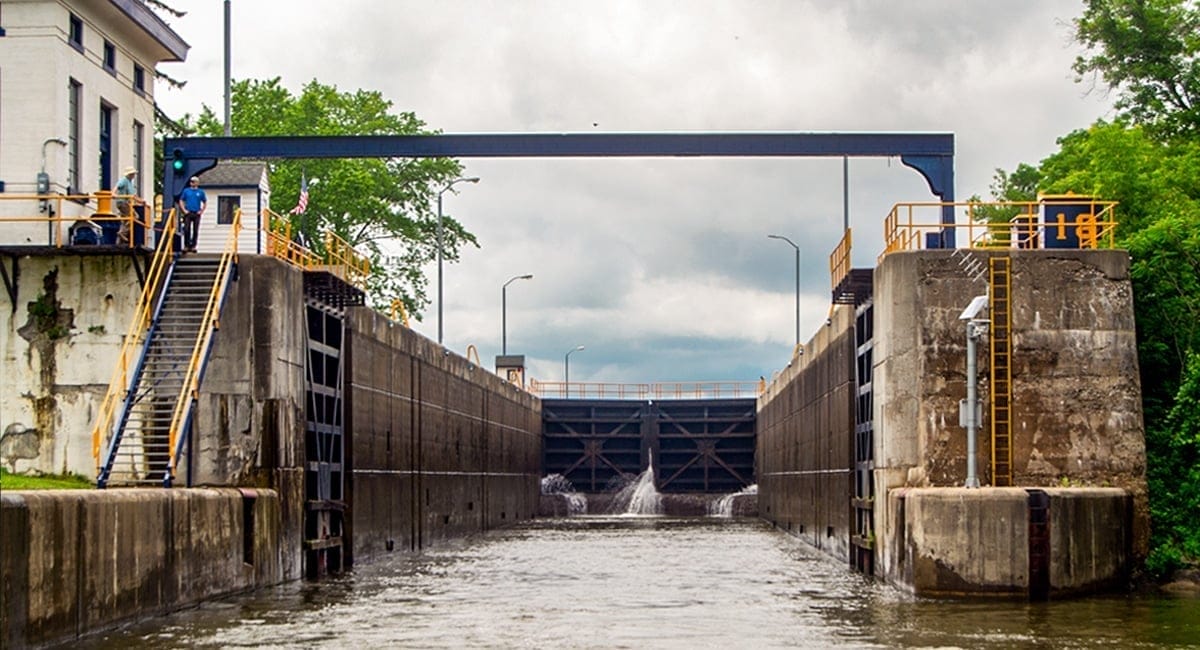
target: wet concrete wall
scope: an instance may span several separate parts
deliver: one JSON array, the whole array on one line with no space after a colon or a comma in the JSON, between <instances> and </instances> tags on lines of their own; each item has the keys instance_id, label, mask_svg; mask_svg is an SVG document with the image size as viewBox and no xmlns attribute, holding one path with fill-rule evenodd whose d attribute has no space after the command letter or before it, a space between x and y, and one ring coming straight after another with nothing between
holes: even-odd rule
<instances>
[{"instance_id":1,"label":"wet concrete wall","mask_svg":"<svg viewBox=\"0 0 1200 650\"><path fill-rule=\"evenodd\" d=\"M1006 250L1012 261L1012 435L1014 484L1023 487L1121 487L1134 496L1131 530L1134 558L1144 557L1150 531L1145 482L1145 455L1128 255L1122 250ZM966 435L958 423L958 402L966 396L965 324L958 317L972 296L988 294L986 277L972 278L957 258L976 257L986 269L989 252L977 251L922 251L888 254L875 271L875 493L881 496L898 487L961 487L966 471ZM979 346L980 397L985 405L976 461L983 486L992 484L987 338ZM875 509L876 530L883 539L902 534L887 508ZM892 546L883 544L878 560L884 573L895 573Z\"/></svg>"},{"instance_id":2,"label":"wet concrete wall","mask_svg":"<svg viewBox=\"0 0 1200 650\"><path fill-rule=\"evenodd\" d=\"M897 524L897 534L888 539L895 561L888 564L889 581L922 596L988 595L1028 597L1032 595L1053 596L1097 591L1126 584L1131 564L1131 497L1127 491L1115 488L1047 488L1041 491L1050 496L1044 548L1038 549L1038 536L1031 518L1030 493L1024 488L896 488L888 494L887 508Z\"/></svg>"},{"instance_id":3,"label":"wet concrete wall","mask_svg":"<svg viewBox=\"0 0 1200 650\"><path fill-rule=\"evenodd\" d=\"M108 387L122 342L141 291L132 256L124 255L86 256L74 255L6 257L3 263L16 291L15 305L7 292L0 294L0 419L0 463L11 472L72 473L95 477L91 435L93 421Z\"/></svg>"},{"instance_id":4,"label":"wet concrete wall","mask_svg":"<svg viewBox=\"0 0 1200 650\"><path fill-rule=\"evenodd\" d=\"M850 502L852 495L853 437L854 355L855 349L853 308L839 307L826 327L819 330L800 355L771 382L759 400L756 461L758 481L758 508L760 516L838 559L849 562Z\"/></svg>"},{"instance_id":5,"label":"wet concrete wall","mask_svg":"<svg viewBox=\"0 0 1200 650\"><path fill-rule=\"evenodd\" d=\"M162 490L112 489L104 491L69 490L28 492L6 491L0 498L0 577L4 594L0 611L0 647L17 648L63 641L122 622L150 617L213 597L281 582L287 575L280 546L280 502L274 491L222 489Z\"/></svg>"},{"instance_id":6,"label":"wet concrete wall","mask_svg":"<svg viewBox=\"0 0 1200 650\"><path fill-rule=\"evenodd\" d=\"M347 441L352 467L349 489L352 562L399 551L420 549L448 538L461 537L536 516L539 500L542 446L540 401L488 371L366 308L352 308L348 314Z\"/></svg>"}]
</instances>

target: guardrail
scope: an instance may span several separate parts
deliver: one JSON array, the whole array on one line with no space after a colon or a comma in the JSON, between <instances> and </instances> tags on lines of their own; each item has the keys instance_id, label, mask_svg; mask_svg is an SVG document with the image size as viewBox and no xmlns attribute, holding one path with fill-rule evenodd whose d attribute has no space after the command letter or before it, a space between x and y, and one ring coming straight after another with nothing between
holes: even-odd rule
<instances>
[{"instance_id":1,"label":"guardrail","mask_svg":"<svg viewBox=\"0 0 1200 650\"><path fill-rule=\"evenodd\" d=\"M113 428L122 416L117 413L118 406L124 404L132 380L130 365L139 358L146 333L168 268L175 255L171 246L165 244L174 238L176 221L173 209L164 224L161 240L164 244L159 246L154 256L133 318L123 340L117 363L106 394L100 406L97 420L92 432L92 452L99 468L101 445L107 442L111 444Z\"/></svg>"},{"instance_id":2,"label":"guardrail","mask_svg":"<svg viewBox=\"0 0 1200 650\"><path fill-rule=\"evenodd\" d=\"M157 212L140 197L132 195L116 195L109 191L99 191L89 194L0 194L0 241L0 245L22 245L62 247L72 245L99 245L150 248L152 244L146 241L146 234L152 232ZM42 226L46 228L44 236L39 232ZM19 236L24 241L14 241Z\"/></svg>"},{"instance_id":3,"label":"guardrail","mask_svg":"<svg viewBox=\"0 0 1200 650\"><path fill-rule=\"evenodd\" d=\"M331 231L326 232L323 242L324 252L319 254L298 241L298 233L294 231L291 223L283 216L264 208L263 212L266 234L266 253L307 271L325 271L364 291L371 272L370 260L346 241Z\"/></svg>"},{"instance_id":4,"label":"guardrail","mask_svg":"<svg viewBox=\"0 0 1200 650\"><path fill-rule=\"evenodd\" d=\"M757 397L765 387L764 381L746 382L732 381L687 382L631 383L567 382L540 381L530 378L529 391L542 398L619 399L697 399L748 398Z\"/></svg>"},{"instance_id":5,"label":"guardrail","mask_svg":"<svg viewBox=\"0 0 1200 650\"><path fill-rule=\"evenodd\" d=\"M1042 197L1039 201L1013 202L905 203L894 206L884 222L885 248L880 258L892 252L942 247L946 239L945 234L952 232L958 248L1010 249L1085 249L1110 248L1115 244L1115 201L1100 201L1087 196L1055 195ZM965 222L949 224L939 222L945 208L952 208L956 213L962 210Z\"/></svg>"}]
</instances>

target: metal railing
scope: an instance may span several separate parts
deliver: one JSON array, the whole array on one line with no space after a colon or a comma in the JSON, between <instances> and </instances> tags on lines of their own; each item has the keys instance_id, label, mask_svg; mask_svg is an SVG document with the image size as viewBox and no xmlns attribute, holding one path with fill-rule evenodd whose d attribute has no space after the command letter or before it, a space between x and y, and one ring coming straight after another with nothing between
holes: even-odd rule
<instances>
[{"instance_id":1,"label":"metal railing","mask_svg":"<svg viewBox=\"0 0 1200 650\"><path fill-rule=\"evenodd\" d=\"M100 448L106 442L111 443L116 432L113 428L119 424L124 415L117 412L118 405L124 405L126 396L134 387L130 385L136 375L131 372L131 365L140 359L145 336L153 314L157 298L161 292L168 268L175 255L170 244L174 237L176 220L174 210L171 210L159 238L159 245L154 256L133 318L125 336L108 390L100 406L98 416L92 432L92 452L98 468L101 461Z\"/></svg>"},{"instance_id":2,"label":"metal railing","mask_svg":"<svg viewBox=\"0 0 1200 650\"><path fill-rule=\"evenodd\" d=\"M636 399L705 399L758 397L764 387L762 381L743 382L739 381L628 383L576 382L540 381L530 378L529 391L542 398Z\"/></svg>"},{"instance_id":3,"label":"metal railing","mask_svg":"<svg viewBox=\"0 0 1200 650\"><path fill-rule=\"evenodd\" d=\"M266 253L300 268L305 271L324 271L336 276L351 285L365 291L371 271L370 260L346 241L331 231L326 231L323 242L324 254L318 254L297 240L299 234L294 231L291 223L283 216L264 208L263 212L266 234Z\"/></svg>"},{"instance_id":4,"label":"metal railing","mask_svg":"<svg viewBox=\"0 0 1200 650\"><path fill-rule=\"evenodd\" d=\"M1016 249L1037 249L1041 248L1082 249L1110 248L1114 246L1116 225L1114 201L1103 201L1084 196L1059 195L1042 197L1039 201L1013 202L905 203L894 206L884 222L884 250L879 259L892 252L943 247L947 233L953 233L957 248ZM939 222L945 208L961 211L965 221L951 224ZM1008 216L1007 221L987 221L988 213Z\"/></svg>"},{"instance_id":5,"label":"metal railing","mask_svg":"<svg viewBox=\"0 0 1200 650\"><path fill-rule=\"evenodd\" d=\"M170 451L168 466L167 482L173 479L184 438L179 434L190 426L190 417L197 399L204 366L214 333L220 327L220 308L226 295L233 269L238 259L238 237L240 233L242 213L240 209L235 209L234 218L215 276L202 319L199 333L190 358L168 431L168 447Z\"/></svg>"},{"instance_id":6,"label":"metal railing","mask_svg":"<svg viewBox=\"0 0 1200 650\"><path fill-rule=\"evenodd\" d=\"M837 288L842 280L850 273L851 267L851 259L850 255L852 240L852 230L848 227L844 232L843 236L831 254L829 263L833 290Z\"/></svg>"},{"instance_id":7,"label":"metal railing","mask_svg":"<svg viewBox=\"0 0 1200 650\"><path fill-rule=\"evenodd\" d=\"M132 195L116 195L109 191L99 191L89 194L0 194L0 233L0 245L23 245L61 247L71 245L101 245L148 248L146 235L153 231L156 212L141 197ZM5 240L23 228L26 234L23 242ZM79 229L88 229L94 236L84 238ZM46 229L44 239L38 231L43 225ZM123 214L118 212L118 206L124 207Z\"/></svg>"}]
</instances>

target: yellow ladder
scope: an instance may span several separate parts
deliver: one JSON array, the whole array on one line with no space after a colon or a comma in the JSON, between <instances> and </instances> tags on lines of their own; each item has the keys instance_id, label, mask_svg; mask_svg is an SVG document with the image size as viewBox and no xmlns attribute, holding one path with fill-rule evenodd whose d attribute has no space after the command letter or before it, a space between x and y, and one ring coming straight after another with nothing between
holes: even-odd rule
<instances>
[{"instance_id":1,"label":"yellow ladder","mask_svg":"<svg viewBox=\"0 0 1200 650\"><path fill-rule=\"evenodd\" d=\"M1011 391L1011 259L1007 256L996 256L989 259L990 301L990 362L992 481L995 486L1012 486Z\"/></svg>"}]
</instances>

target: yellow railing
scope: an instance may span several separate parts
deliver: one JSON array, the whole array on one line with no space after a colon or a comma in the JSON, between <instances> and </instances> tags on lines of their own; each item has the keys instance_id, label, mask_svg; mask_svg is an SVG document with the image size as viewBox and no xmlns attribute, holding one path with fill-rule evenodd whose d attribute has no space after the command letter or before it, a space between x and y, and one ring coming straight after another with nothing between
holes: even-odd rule
<instances>
[{"instance_id":1,"label":"yellow railing","mask_svg":"<svg viewBox=\"0 0 1200 650\"><path fill-rule=\"evenodd\" d=\"M138 245L136 238L127 235L135 232L150 233L153 228L154 211L138 196L116 195L108 191L99 191L91 194L68 195L56 194L0 194L0 234L0 246L13 244L61 247L71 244L72 227L77 224L99 227L100 244L111 238L106 244L132 247ZM22 229L27 233L19 242L6 239ZM123 214L118 214L117 205L128 205ZM40 228L45 227L44 239ZM141 247L147 247L144 238Z\"/></svg>"},{"instance_id":2,"label":"yellow railing","mask_svg":"<svg viewBox=\"0 0 1200 650\"><path fill-rule=\"evenodd\" d=\"M323 271L331 273L349 284L365 291L371 268L369 259L332 231L327 231L323 242L325 251L321 256L297 241L291 223L284 217L266 208L263 213L266 230L266 253L307 271Z\"/></svg>"},{"instance_id":3,"label":"yellow railing","mask_svg":"<svg viewBox=\"0 0 1200 650\"><path fill-rule=\"evenodd\" d=\"M529 390L540 397L547 398L638 399L704 399L757 397L765 386L761 381L744 382L734 381L636 383L564 382L549 382L530 379Z\"/></svg>"},{"instance_id":4,"label":"yellow railing","mask_svg":"<svg viewBox=\"0 0 1200 650\"><path fill-rule=\"evenodd\" d=\"M840 283L849 273L851 269L851 259L850 255L852 239L852 230L848 228L844 231L844 234L831 255L829 263L832 283L832 288L836 290Z\"/></svg>"},{"instance_id":5,"label":"yellow railing","mask_svg":"<svg viewBox=\"0 0 1200 650\"><path fill-rule=\"evenodd\" d=\"M884 222L884 250L880 258L892 252L923 249L931 239L940 243L948 233L953 233L957 248L1068 248L1085 249L1110 248L1114 245L1116 225L1114 201L1100 201L1087 196L1061 195L1042 197L1040 201L1018 202L907 203L894 206ZM1008 222L986 222L983 209L1013 213ZM941 223L941 216L947 208L966 219L952 224Z\"/></svg>"},{"instance_id":6,"label":"yellow railing","mask_svg":"<svg viewBox=\"0 0 1200 650\"><path fill-rule=\"evenodd\" d=\"M395 298L390 305L390 320L401 322L406 327L410 327L409 317L403 301L401 298Z\"/></svg>"},{"instance_id":7,"label":"yellow railing","mask_svg":"<svg viewBox=\"0 0 1200 650\"><path fill-rule=\"evenodd\" d=\"M118 360L105 397L101 404L97 420L92 433L92 453L99 466L101 447L111 433L118 406L124 403L125 397L130 387L130 364L135 362L140 355L146 332L170 262L174 255L171 244L175 233L176 216L173 209L165 221L163 230L158 237L159 245L154 256L132 321L123 341Z\"/></svg>"},{"instance_id":8,"label":"yellow railing","mask_svg":"<svg viewBox=\"0 0 1200 650\"><path fill-rule=\"evenodd\" d=\"M240 233L242 214L240 209L235 209L234 217L224 250L221 256L193 350L175 407L168 434L170 456L168 469L170 476L174 477L176 464L178 460L176 446L179 433L187 421L199 392L200 372L214 333L220 327L220 310L231 272L238 259L238 237Z\"/></svg>"}]
</instances>

